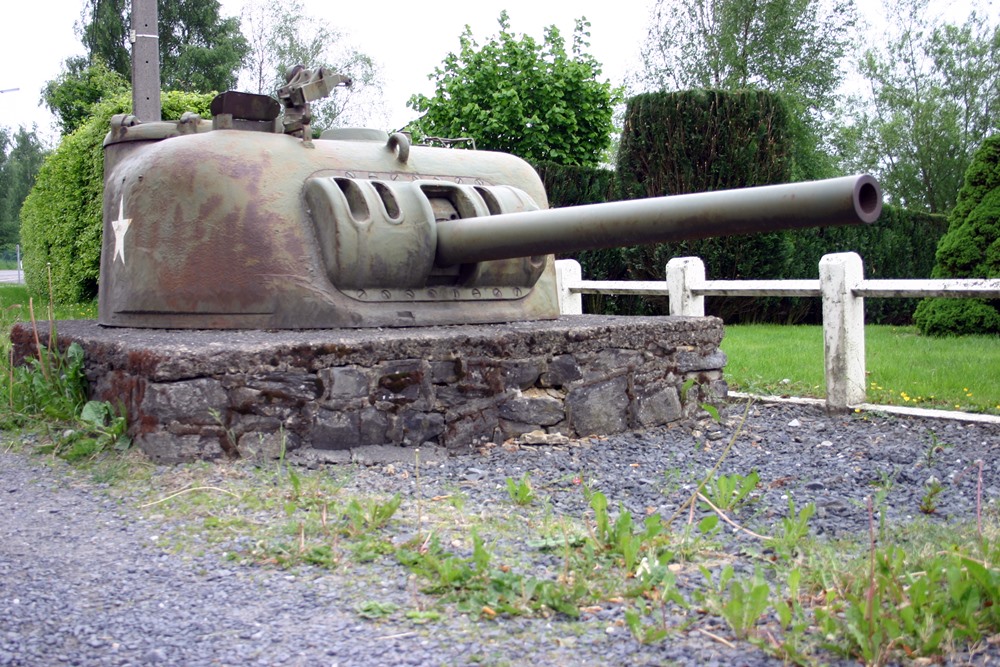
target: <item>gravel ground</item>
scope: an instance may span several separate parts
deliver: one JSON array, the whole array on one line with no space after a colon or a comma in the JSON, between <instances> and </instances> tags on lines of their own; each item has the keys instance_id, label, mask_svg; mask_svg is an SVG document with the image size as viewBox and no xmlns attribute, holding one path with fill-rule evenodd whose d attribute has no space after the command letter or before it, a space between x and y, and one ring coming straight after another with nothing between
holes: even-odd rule
<instances>
[{"instance_id":1,"label":"gravel ground","mask_svg":"<svg viewBox=\"0 0 1000 667\"><path fill-rule=\"evenodd\" d=\"M140 507L139 494L104 488L79 469L11 451L0 454L0 665L560 665L761 665L782 664L749 644L738 642L718 619L704 619L656 644L640 645L621 624L622 606L610 601L584 613L580 619L504 617L482 621L454 612L429 625L415 625L398 613L377 621L360 618L355 607L368 598L412 607L414 592L407 570L391 559L329 571L307 566L283 571L224 558L223 551L239 551L241 544L189 544L181 551L163 545L179 519ZM881 519L894 527L921 520L946 524L975 520L979 461L983 460L983 499L987 515L995 518L1000 489L1000 426L866 414L830 417L810 406L755 405L720 472L759 471L759 499L736 516L746 527L767 533L786 512L790 494L798 507L815 502L818 512L809 525L817 535L833 537L866 535L869 526L865 500L877 488L888 489ZM587 511L581 481L641 517L653 510L669 516L716 460L732 435L744 407L728 407L721 426L710 420L558 446L501 446L420 468L420 493L426 499L459 491L466 497L460 511L476 517L497 509L515 513L504 480L528 472L551 514L581 518ZM417 486L412 463L352 470L351 486L413 498ZM971 652L950 657L946 664L1000 664L1000 647L987 643ZM944 484L935 514L926 517L918 509L930 476ZM736 552L752 538L726 532L726 551ZM734 643L735 650L709 636L706 631Z\"/></svg>"}]
</instances>

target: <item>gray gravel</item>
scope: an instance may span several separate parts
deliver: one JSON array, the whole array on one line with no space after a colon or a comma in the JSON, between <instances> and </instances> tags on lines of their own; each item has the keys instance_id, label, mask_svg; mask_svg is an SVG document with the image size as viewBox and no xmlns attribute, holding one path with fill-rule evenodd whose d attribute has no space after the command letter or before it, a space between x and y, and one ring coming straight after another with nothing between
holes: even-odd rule
<instances>
[{"instance_id":1,"label":"gray gravel","mask_svg":"<svg viewBox=\"0 0 1000 667\"><path fill-rule=\"evenodd\" d=\"M354 610L360 600L377 599L412 607L413 590L406 569L389 559L332 572L306 566L289 571L248 565L224 557L222 551L239 551L241 544L190 547L178 553L163 546L172 521L90 481L86 474L62 463L45 463L28 454L5 452L0 463L0 665L633 665L780 665L750 645L738 642L718 621L705 620L654 645L640 645L620 624L622 607L610 602L572 622L558 617L475 620L455 612L430 625L414 625L397 613L384 620L364 620ZM789 495L799 507L813 501L819 510L810 525L817 535L862 535L869 529L865 498L879 488L888 489L883 519L894 526L917 520L946 523L976 520L977 461L983 460L983 499L988 516L995 517L1000 490L1000 426L872 415L827 416L813 407L756 405L721 472L760 472L759 499L736 517L746 526L767 533L786 511ZM527 472L554 513L582 517L588 508L579 487L585 482L641 517L652 509L669 515L716 460L729 439L743 406L733 405L721 426L709 420L554 447L493 447L485 452L420 466L420 491L427 498L459 489L468 497L462 510L474 514L510 505L504 480ZM360 468L351 482L371 490L414 495L415 481L412 464ZM926 481L933 476L945 486L930 518L918 512ZM950 664L995 664L1000 652L991 649L952 657ZM702 629L736 642L735 651L702 633ZM739 549L743 536L726 534L730 549Z\"/></svg>"}]
</instances>

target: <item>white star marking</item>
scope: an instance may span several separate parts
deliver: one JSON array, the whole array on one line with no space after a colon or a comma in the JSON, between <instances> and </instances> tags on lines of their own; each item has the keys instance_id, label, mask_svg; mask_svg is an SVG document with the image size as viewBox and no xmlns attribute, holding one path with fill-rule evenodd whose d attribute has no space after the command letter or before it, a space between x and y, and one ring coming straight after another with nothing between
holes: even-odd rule
<instances>
[{"instance_id":1,"label":"white star marking","mask_svg":"<svg viewBox=\"0 0 1000 667\"><path fill-rule=\"evenodd\" d=\"M115 251L113 261L120 255L124 266L125 262L124 239L131 223L131 219L125 219L123 210L124 196L122 195L120 202L119 215L117 220L112 221L112 224L115 236Z\"/></svg>"}]
</instances>

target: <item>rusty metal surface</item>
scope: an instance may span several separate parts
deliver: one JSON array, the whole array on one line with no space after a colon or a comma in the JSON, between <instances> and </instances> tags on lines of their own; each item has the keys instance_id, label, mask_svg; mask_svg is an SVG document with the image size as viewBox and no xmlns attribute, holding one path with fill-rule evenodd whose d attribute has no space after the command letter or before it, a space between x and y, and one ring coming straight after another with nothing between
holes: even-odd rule
<instances>
[{"instance_id":1,"label":"rusty metal surface","mask_svg":"<svg viewBox=\"0 0 1000 667\"><path fill-rule=\"evenodd\" d=\"M337 267L337 235L344 231L343 220L323 218L309 205L308 184L350 182L371 193L380 179L387 190L400 190L402 185L424 182L440 187L514 185L539 207L547 203L539 178L527 163L508 155L412 146L406 163L400 161L398 148L370 141L315 141L311 151L293 137L277 134L199 131L181 136L162 123L159 128L125 127L120 141L111 135L106 143L105 222L99 301L102 325L167 328L304 328L406 326L550 318L558 315L552 264L547 258L530 270L541 274L535 286L464 284L456 281L477 270L454 271L455 281L439 278L423 286L410 280L410 269L395 272L394 279L366 286L353 280L353 269ZM381 219L366 215L351 223L359 233L376 224L382 234L368 250L366 273L377 273L377 266L426 266L433 262L432 245L403 243L392 233L403 226L373 204ZM434 227L406 202L402 221L431 235ZM170 137L160 141L136 140L143 132ZM330 274L344 277L343 286L334 285Z\"/></svg>"},{"instance_id":2,"label":"rusty metal surface","mask_svg":"<svg viewBox=\"0 0 1000 667\"><path fill-rule=\"evenodd\" d=\"M292 129L287 106L283 121L267 120L274 110L252 98L220 96L214 123L188 113L178 122L139 123L131 116L116 116L105 142L104 231L99 299L101 325L162 328L266 328L397 327L496 322L555 318L558 310L552 252L819 225L872 221L881 210L881 195L874 179L862 177L550 210L537 172L523 160L503 153L411 146L407 135L359 132L335 133L352 139L309 140L307 104L341 79L298 70L285 93L302 123ZM260 131L238 131L238 122L250 123Z\"/></svg>"},{"instance_id":3,"label":"rusty metal surface","mask_svg":"<svg viewBox=\"0 0 1000 667\"><path fill-rule=\"evenodd\" d=\"M259 121L270 121L276 119L280 113L281 108L277 101L267 95L254 94L235 91L229 91L218 95L211 101L210 110L213 115L228 114L237 119Z\"/></svg>"}]
</instances>

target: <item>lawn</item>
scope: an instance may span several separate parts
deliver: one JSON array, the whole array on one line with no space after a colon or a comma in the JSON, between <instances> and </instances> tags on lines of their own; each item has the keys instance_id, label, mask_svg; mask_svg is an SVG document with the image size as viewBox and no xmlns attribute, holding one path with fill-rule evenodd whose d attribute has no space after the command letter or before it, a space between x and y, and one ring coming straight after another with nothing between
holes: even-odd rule
<instances>
[{"instance_id":1,"label":"lawn","mask_svg":"<svg viewBox=\"0 0 1000 667\"><path fill-rule=\"evenodd\" d=\"M4 332L8 331L10 326L15 322L22 321L30 321L31 315L29 305L33 307L36 321L48 320L49 316L47 299L40 300L36 299L30 304L27 289L24 285L1 285L0 290L0 323L3 327ZM53 310L55 319L97 319L97 304L96 300L88 303L64 305L55 304Z\"/></svg>"},{"instance_id":2,"label":"lawn","mask_svg":"<svg viewBox=\"0 0 1000 667\"><path fill-rule=\"evenodd\" d=\"M1000 414L1000 336L968 336L948 338L922 337L914 327L867 325L866 331L867 400L872 403L970 411ZM825 395L822 328L817 326L753 325L727 326L722 347L729 357L726 375L733 389L757 393L820 397Z\"/></svg>"}]
</instances>

